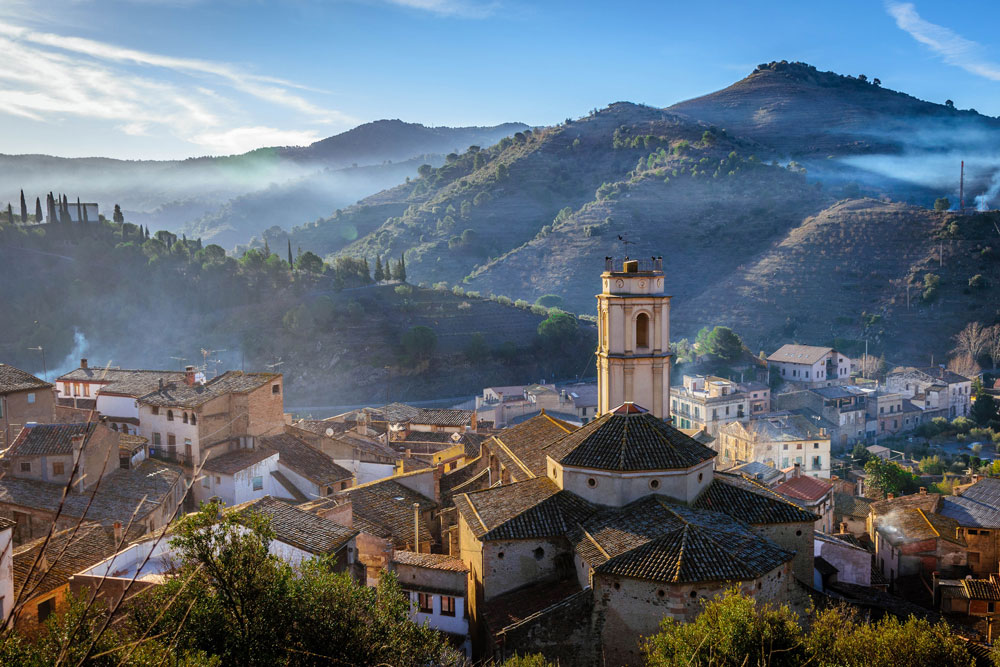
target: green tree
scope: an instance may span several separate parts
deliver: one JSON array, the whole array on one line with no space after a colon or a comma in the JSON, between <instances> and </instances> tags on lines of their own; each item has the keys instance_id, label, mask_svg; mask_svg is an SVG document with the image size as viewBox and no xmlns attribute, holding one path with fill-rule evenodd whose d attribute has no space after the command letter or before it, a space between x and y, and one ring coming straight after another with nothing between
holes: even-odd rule
<instances>
[{"instance_id":1,"label":"green tree","mask_svg":"<svg viewBox=\"0 0 1000 667\"><path fill-rule=\"evenodd\" d=\"M865 464L872 455L867 449L863 442L859 442L854 445L852 453L852 458L855 463L864 466Z\"/></svg>"},{"instance_id":2,"label":"green tree","mask_svg":"<svg viewBox=\"0 0 1000 667\"><path fill-rule=\"evenodd\" d=\"M387 256L387 258L383 265L383 272L385 280L393 280L393 275L391 267L391 261Z\"/></svg>"},{"instance_id":3,"label":"green tree","mask_svg":"<svg viewBox=\"0 0 1000 667\"><path fill-rule=\"evenodd\" d=\"M420 360L425 360L430 358L436 348L437 342L437 336L433 329L426 326L418 325L411 328L404 333L400 342L404 351L411 359Z\"/></svg>"},{"instance_id":4,"label":"green tree","mask_svg":"<svg viewBox=\"0 0 1000 667\"><path fill-rule=\"evenodd\" d=\"M324 263L320 257L310 251L305 251L298 259L296 268L301 271L318 275L323 273Z\"/></svg>"},{"instance_id":5,"label":"green tree","mask_svg":"<svg viewBox=\"0 0 1000 667\"><path fill-rule=\"evenodd\" d=\"M291 246L290 237L287 240L287 261L290 267L295 265L293 259Z\"/></svg>"},{"instance_id":6,"label":"green tree","mask_svg":"<svg viewBox=\"0 0 1000 667\"><path fill-rule=\"evenodd\" d=\"M28 220L28 211L24 193L23 189L21 189L20 194L20 221L22 225L27 224Z\"/></svg>"},{"instance_id":7,"label":"green tree","mask_svg":"<svg viewBox=\"0 0 1000 667\"><path fill-rule=\"evenodd\" d=\"M937 274L929 273L924 274L924 290L922 294L922 299L926 302L932 301L936 298L941 279Z\"/></svg>"},{"instance_id":8,"label":"green tree","mask_svg":"<svg viewBox=\"0 0 1000 667\"><path fill-rule=\"evenodd\" d=\"M44 221L40 199L39 197L36 197L35 220L36 224L40 224Z\"/></svg>"},{"instance_id":9,"label":"green tree","mask_svg":"<svg viewBox=\"0 0 1000 667\"><path fill-rule=\"evenodd\" d=\"M7 222L10 226L14 226L14 216L12 206L10 202L8 202L7 209Z\"/></svg>"},{"instance_id":10,"label":"green tree","mask_svg":"<svg viewBox=\"0 0 1000 667\"><path fill-rule=\"evenodd\" d=\"M569 346L575 343L579 332L579 325L577 319L572 315L563 311L550 311L547 318L538 325L537 331L539 342L542 348L548 351L555 351Z\"/></svg>"},{"instance_id":11,"label":"green tree","mask_svg":"<svg viewBox=\"0 0 1000 667\"><path fill-rule=\"evenodd\" d=\"M536 299L535 304L546 308L562 308L563 304L563 300L561 296L553 294L546 294Z\"/></svg>"},{"instance_id":12,"label":"green tree","mask_svg":"<svg viewBox=\"0 0 1000 667\"><path fill-rule=\"evenodd\" d=\"M376 256L376 262L374 271L373 278L376 282L380 282L384 280L385 276L383 269L381 258L378 256Z\"/></svg>"},{"instance_id":13,"label":"green tree","mask_svg":"<svg viewBox=\"0 0 1000 667\"><path fill-rule=\"evenodd\" d=\"M496 176L497 180L502 181L507 179L509 174L508 166L502 163L497 165L496 172Z\"/></svg>"},{"instance_id":14,"label":"green tree","mask_svg":"<svg viewBox=\"0 0 1000 667\"><path fill-rule=\"evenodd\" d=\"M945 197L941 197L934 200L934 211L948 211L951 207L951 203L949 199Z\"/></svg>"},{"instance_id":15,"label":"green tree","mask_svg":"<svg viewBox=\"0 0 1000 667\"><path fill-rule=\"evenodd\" d=\"M120 224L124 222L124 217L119 204L116 203L114 206L113 215L113 222Z\"/></svg>"},{"instance_id":16,"label":"green tree","mask_svg":"<svg viewBox=\"0 0 1000 667\"><path fill-rule=\"evenodd\" d=\"M917 490L919 483L912 473L902 467L897 463L873 456L865 464L864 469L868 477L866 481L866 486L885 498L888 494L901 495L911 493Z\"/></svg>"},{"instance_id":17,"label":"green tree","mask_svg":"<svg viewBox=\"0 0 1000 667\"><path fill-rule=\"evenodd\" d=\"M729 361L738 359L742 353L743 347L742 341L737 334L727 327L721 326L716 326L708 335L705 341L706 350L710 353L715 355L721 359Z\"/></svg>"},{"instance_id":18,"label":"green tree","mask_svg":"<svg viewBox=\"0 0 1000 667\"><path fill-rule=\"evenodd\" d=\"M405 258L401 253L400 258L395 275L396 279L405 282L407 277L406 275Z\"/></svg>"},{"instance_id":19,"label":"green tree","mask_svg":"<svg viewBox=\"0 0 1000 667\"><path fill-rule=\"evenodd\" d=\"M432 166L428 164L423 164L418 167L417 171L418 175L422 178L426 178L432 174L434 170Z\"/></svg>"},{"instance_id":20,"label":"green tree","mask_svg":"<svg viewBox=\"0 0 1000 667\"><path fill-rule=\"evenodd\" d=\"M973 420L981 426L988 426L992 420L997 419L997 407L995 399L990 395L982 391L973 403L970 413Z\"/></svg>"},{"instance_id":21,"label":"green tree","mask_svg":"<svg viewBox=\"0 0 1000 667\"><path fill-rule=\"evenodd\" d=\"M485 338L482 333L476 332L470 338L462 351L467 360L474 363L482 361L488 355L489 351Z\"/></svg>"}]
</instances>

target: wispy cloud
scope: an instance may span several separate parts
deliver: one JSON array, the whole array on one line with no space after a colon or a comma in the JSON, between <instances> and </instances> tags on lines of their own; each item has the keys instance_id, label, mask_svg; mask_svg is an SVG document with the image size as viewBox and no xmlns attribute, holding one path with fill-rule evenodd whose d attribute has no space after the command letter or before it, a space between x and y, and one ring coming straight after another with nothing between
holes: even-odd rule
<instances>
[{"instance_id":1,"label":"wispy cloud","mask_svg":"<svg viewBox=\"0 0 1000 667\"><path fill-rule=\"evenodd\" d=\"M296 111L304 125L351 124L353 119L339 111L320 106L301 94L307 87L283 79L246 72L230 64L150 53L84 38L41 32L0 21L0 50L5 56L0 62L0 112L41 121L59 122L70 116L110 121L124 134L134 136L149 134L156 128L165 129L177 137L212 150L237 152L264 145L254 142L279 138L282 145L316 139L316 131L282 130L245 122L252 113L239 102L239 93L254 100L254 105L261 102Z\"/></svg>"},{"instance_id":2,"label":"wispy cloud","mask_svg":"<svg viewBox=\"0 0 1000 667\"><path fill-rule=\"evenodd\" d=\"M935 24L925 20L921 17L912 3L902 3L889 0L886 4L886 10L894 19L898 27L908 33L916 40L938 55L948 64L959 67L973 74L995 81L1000 81L1000 63L992 62L985 56L985 49L981 44L965 38L946 27Z\"/></svg>"},{"instance_id":3,"label":"wispy cloud","mask_svg":"<svg viewBox=\"0 0 1000 667\"><path fill-rule=\"evenodd\" d=\"M385 0L389 4L426 11L445 16L455 16L467 18L485 18L493 14L499 6L499 1L453 0Z\"/></svg>"}]
</instances>

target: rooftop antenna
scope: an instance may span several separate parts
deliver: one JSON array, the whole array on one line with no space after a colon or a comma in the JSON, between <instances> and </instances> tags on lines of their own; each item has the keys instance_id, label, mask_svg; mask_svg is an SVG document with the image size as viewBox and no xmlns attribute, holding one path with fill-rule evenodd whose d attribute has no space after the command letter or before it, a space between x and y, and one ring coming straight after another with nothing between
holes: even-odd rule
<instances>
[{"instance_id":1,"label":"rooftop antenna","mask_svg":"<svg viewBox=\"0 0 1000 667\"><path fill-rule=\"evenodd\" d=\"M200 350L203 356L203 367L206 373L207 373L208 356L213 355L217 353L228 351L225 349L218 349L210 350L203 348ZM216 366L216 377L217 373L218 366Z\"/></svg>"},{"instance_id":2,"label":"rooftop antenna","mask_svg":"<svg viewBox=\"0 0 1000 667\"><path fill-rule=\"evenodd\" d=\"M284 363L279 356L274 363L270 364L265 364L265 367L272 371Z\"/></svg>"},{"instance_id":3,"label":"rooftop antenna","mask_svg":"<svg viewBox=\"0 0 1000 667\"><path fill-rule=\"evenodd\" d=\"M44 352L44 348L39 345L39 346L27 348L28 350L33 351L39 351L41 354L43 366L43 380L47 380L47 371Z\"/></svg>"},{"instance_id":4,"label":"rooftop antenna","mask_svg":"<svg viewBox=\"0 0 1000 667\"><path fill-rule=\"evenodd\" d=\"M179 370L183 370L183 362L188 360L186 358L174 356L169 357L174 360L178 361L179 366Z\"/></svg>"},{"instance_id":5,"label":"rooftop antenna","mask_svg":"<svg viewBox=\"0 0 1000 667\"><path fill-rule=\"evenodd\" d=\"M628 232L618 235L618 239L622 244L624 248L625 254L625 258L628 259L629 255L628 246L637 243L628 239Z\"/></svg>"}]
</instances>

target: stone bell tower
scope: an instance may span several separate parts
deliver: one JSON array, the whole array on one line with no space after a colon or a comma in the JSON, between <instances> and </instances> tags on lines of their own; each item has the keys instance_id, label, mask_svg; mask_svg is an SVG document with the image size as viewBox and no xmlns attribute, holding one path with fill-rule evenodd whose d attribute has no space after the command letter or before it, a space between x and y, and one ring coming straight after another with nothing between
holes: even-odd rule
<instances>
[{"instance_id":1,"label":"stone bell tower","mask_svg":"<svg viewBox=\"0 0 1000 667\"><path fill-rule=\"evenodd\" d=\"M639 260L626 259L619 263L608 256L602 278L602 293L597 295L599 342L597 352L598 392L598 413L604 414L627 402L632 402L650 411L655 416L665 420L670 417L669 397L670 387L669 308L671 297L664 295L664 276L661 257Z\"/></svg>"}]
</instances>

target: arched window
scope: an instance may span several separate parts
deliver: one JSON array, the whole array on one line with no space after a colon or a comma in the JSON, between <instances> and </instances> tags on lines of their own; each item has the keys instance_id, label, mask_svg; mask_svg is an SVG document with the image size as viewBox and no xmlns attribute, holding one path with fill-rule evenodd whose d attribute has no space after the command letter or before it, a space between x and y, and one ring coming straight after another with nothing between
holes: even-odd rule
<instances>
[{"instance_id":1,"label":"arched window","mask_svg":"<svg viewBox=\"0 0 1000 667\"><path fill-rule=\"evenodd\" d=\"M168 409L167 414L167 420L169 421L173 421L173 411Z\"/></svg>"},{"instance_id":2,"label":"arched window","mask_svg":"<svg viewBox=\"0 0 1000 667\"><path fill-rule=\"evenodd\" d=\"M189 423L188 422L188 413L184 412L182 416L182 422L185 424Z\"/></svg>"},{"instance_id":3,"label":"arched window","mask_svg":"<svg viewBox=\"0 0 1000 667\"><path fill-rule=\"evenodd\" d=\"M636 318L636 348L649 348L649 316L645 313L640 313Z\"/></svg>"},{"instance_id":4,"label":"arched window","mask_svg":"<svg viewBox=\"0 0 1000 667\"><path fill-rule=\"evenodd\" d=\"M111 427L113 431L118 431L118 425L114 423L112 423Z\"/></svg>"},{"instance_id":5,"label":"arched window","mask_svg":"<svg viewBox=\"0 0 1000 667\"><path fill-rule=\"evenodd\" d=\"M195 413L192 412L190 418L190 424L192 425L196 425L196 417Z\"/></svg>"}]
</instances>

